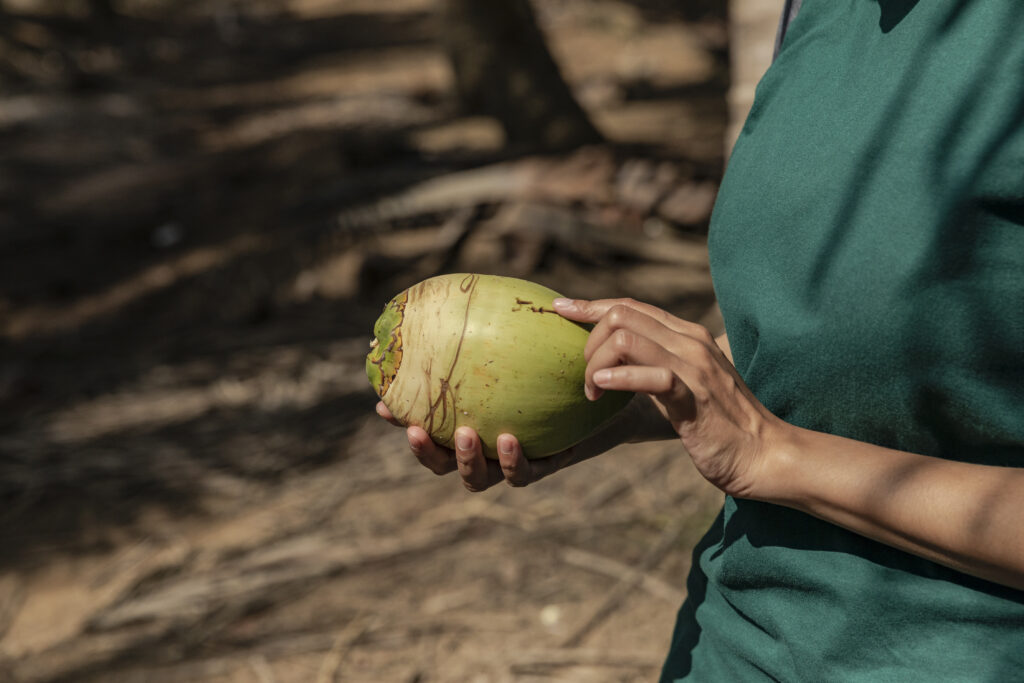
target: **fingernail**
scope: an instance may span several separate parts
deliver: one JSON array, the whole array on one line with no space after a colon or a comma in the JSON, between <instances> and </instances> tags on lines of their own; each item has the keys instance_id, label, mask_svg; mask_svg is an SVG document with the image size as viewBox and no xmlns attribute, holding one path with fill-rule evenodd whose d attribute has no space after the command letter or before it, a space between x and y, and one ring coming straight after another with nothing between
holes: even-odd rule
<instances>
[{"instance_id":1,"label":"fingernail","mask_svg":"<svg viewBox=\"0 0 1024 683\"><path fill-rule=\"evenodd\" d=\"M513 451L513 447L511 438L498 438L498 448L499 452L503 455L510 455Z\"/></svg>"},{"instance_id":2,"label":"fingernail","mask_svg":"<svg viewBox=\"0 0 1024 683\"><path fill-rule=\"evenodd\" d=\"M611 380L612 376L612 373L610 369L603 369L594 373L593 378L594 382L599 385L604 384Z\"/></svg>"},{"instance_id":3,"label":"fingernail","mask_svg":"<svg viewBox=\"0 0 1024 683\"><path fill-rule=\"evenodd\" d=\"M457 449L463 451L467 451L471 449L472 445L472 439L467 435L463 433L456 434L456 445Z\"/></svg>"},{"instance_id":4,"label":"fingernail","mask_svg":"<svg viewBox=\"0 0 1024 683\"><path fill-rule=\"evenodd\" d=\"M573 300L568 298L560 297L553 299L552 306L556 309L568 311L577 308Z\"/></svg>"},{"instance_id":5,"label":"fingernail","mask_svg":"<svg viewBox=\"0 0 1024 683\"><path fill-rule=\"evenodd\" d=\"M422 451L422 446L419 442L414 440L409 440L409 445L411 450L414 454L418 454Z\"/></svg>"},{"instance_id":6,"label":"fingernail","mask_svg":"<svg viewBox=\"0 0 1024 683\"><path fill-rule=\"evenodd\" d=\"M590 386L590 385L585 384L584 388L585 396L589 399L594 401L594 393Z\"/></svg>"}]
</instances>

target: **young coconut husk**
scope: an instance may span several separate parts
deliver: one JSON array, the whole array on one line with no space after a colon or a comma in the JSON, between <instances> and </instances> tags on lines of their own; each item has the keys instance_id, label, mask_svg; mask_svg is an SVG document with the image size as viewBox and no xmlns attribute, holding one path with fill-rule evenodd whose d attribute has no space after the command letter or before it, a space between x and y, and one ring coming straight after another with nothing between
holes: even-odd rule
<instances>
[{"instance_id":1,"label":"young coconut husk","mask_svg":"<svg viewBox=\"0 0 1024 683\"><path fill-rule=\"evenodd\" d=\"M539 458L562 451L594 433L629 402L632 393L607 392L594 402L584 395L584 349L590 329L560 316L550 304L560 294L546 287L522 279L476 274L449 274L428 279L398 294L389 302L374 326L374 338L366 363L367 376L382 401L403 425L420 425L436 443L452 448L455 428L465 425L478 431L486 457L497 458L496 439L501 432L516 435L527 458Z\"/></svg>"}]
</instances>

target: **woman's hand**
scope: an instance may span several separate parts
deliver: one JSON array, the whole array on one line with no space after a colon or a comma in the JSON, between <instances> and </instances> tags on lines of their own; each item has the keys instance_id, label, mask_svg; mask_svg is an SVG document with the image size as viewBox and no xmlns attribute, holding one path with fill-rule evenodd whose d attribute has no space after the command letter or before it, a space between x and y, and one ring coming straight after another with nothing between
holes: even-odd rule
<instances>
[{"instance_id":1,"label":"woman's hand","mask_svg":"<svg viewBox=\"0 0 1024 683\"><path fill-rule=\"evenodd\" d=\"M518 441L512 434L502 434L497 439L498 461L484 458L479 437L474 430L468 427L459 427L455 433L455 449L451 450L433 442L425 430L417 426L408 426L406 432L410 450L422 465L439 476L458 470L467 491L480 492L504 480L514 486L524 486L548 475L566 465L556 456L532 461L526 459ZM382 402L378 402L376 409L378 414L396 426L401 426Z\"/></svg>"},{"instance_id":2,"label":"woman's hand","mask_svg":"<svg viewBox=\"0 0 1024 683\"><path fill-rule=\"evenodd\" d=\"M565 317L578 322L596 323L585 348L587 396L595 400L606 390L632 391L648 395L673 428L703 476L727 494L743 497L755 496L769 444L787 425L770 413L752 394L706 328L680 319L656 307L629 299L591 301L556 299L553 308Z\"/></svg>"},{"instance_id":3,"label":"woman's hand","mask_svg":"<svg viewBox=\"0 0 1024 683\"><path fill-rule=\"evenodd\" d=\"M438 475L458 471L466 488L473 492L479 492L503 481L515 487L525 486L564 468L603 453L622 443L674 437L674 433L651 401L643 396L637 396L607 425L590 437L570 448L552 456L530 460L526 459L515 435L503 434L497 438L498 461L484 458L478 435L469 427L459 427L455 434L456 447L454 451L435 444L421 427L411 426L406 430L410 448L420 463ZM376 408L378 414L396 426L401 426L383 403L379 402Z\"/></svg>"}]
</instances>

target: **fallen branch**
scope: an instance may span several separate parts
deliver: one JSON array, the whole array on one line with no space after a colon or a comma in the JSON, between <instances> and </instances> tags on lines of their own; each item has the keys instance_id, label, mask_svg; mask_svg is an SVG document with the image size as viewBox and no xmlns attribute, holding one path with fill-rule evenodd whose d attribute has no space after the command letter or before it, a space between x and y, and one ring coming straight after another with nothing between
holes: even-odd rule
<instances>
[{"instance_id":1,"label":"fallen branch","mask_svg":"<svg viewBox=\"0 0 1024 683\"><path fill-rule=\"evenodd\" d=\"M636 482L628 477L620 476L618 477L610 477L603 480L589 492L579 506L581 511L590 511L604 508L613 500L619 496L633 489ZM643 480L647 479L666 467L672 460L686 454L669 452L663 455L649 467L644 469L636 479Z\"/></svg>"},{"instance_id":2,"label":"fallen branch","mask_svg":"<svg viewBox=\"0 0 1024 683\"><path fill-rule=\"evenodd\" d=\"M350 622L337 636L330 650L322 661L316 677L316 683L334 683L346 656L359 639L375 627L375 620L357 617Z\"/></svg>"},{"instance_id":3,"label":"fallen branch","mask_svg":"<svg viewBox=\"0 0 1024 683\"><path fill-rule=\"evenodd\" d=\"M689 527L689 519L685 516L678 516L670 526L665 529L655 544L651 546L637 567L633 568L628 574L621 577L619 582L610 592L605 599L590 616L560 642L562 648L575 648L595 629L620 607L630 593L640 585L649 571L655 568L676 546Z\"/></svg>"},{"instance_id":4,"label":"fallen branch","mask_svg":"<svg viewBox=\"0 0 1024 683\"><path fill-rule=\"evenodd\" d=\"M100 631L117 629L148 621L166 622L178 628L184 628L199 619L206 619L212 613L237 604L263 604L273 595L289 592L282 589L308 586L312 581L367 564L390 560L444 546L460 533L465 524L449 524L444 527L424 531L414 537L359 539L347 544L325 534L312 534L250 553L237 563L227 563L206 575L183 577L143 595L111 608L93 620L91 626Z\"/></svg>"},{"instance_id":5,"label":"fallen branch","mask_svg":"<svg viewBox=\"0 0 1024 683\"><path fill-rule=\"evenodd\" d=\"M257 608L266 607L288 600L308 591L322 579L369 564L395 560L451 544L462 532L467 523L450 523L440 527L413 530L408 536L347 541L325 534L312 534L246 554L234 561L225 561L207 574L176 576L140 595L131 595L93 617L84 632L44 650L18 659L0 657L0 670L11 671L20 683L61 680L71 673L96 669L108 662L152 647L174 634L196 634L203 637Z\"/></svg>"},{"instance_id":6,"label":"fallen branch","mask_svg":"<svg viewBox=\"0 0 1024 683\"><path fill-rule=\"evenodd\" d=\"M577 213L569 208L535 203L521 203L510 206L499 222L509 231L542 236L557 243L567 251L597 261L611 257L625 257L642 262L671 264L706 270L708 265L707 241L702 238L685 239L649 237L641 233L615 229L587 221L578 217Z\"/></svg>"},{"instance_id":7,"label":"fallen branch","mask_svg":"<svg viewBox=\"0 0 1024 683\"><path fill-rule=\"evenodd\" d=\"M322 633L302 633L266 642L262 642L244 652L209 658L191 658L162 667L153 667L152 655L147 654L139 664L142 673L137 673L129 666L124 669L126 680L144 680L148 683L187 683L221 677L229 677L242 670L252 673L262 683L261 675L268 672L262 665L272 663L276 660L293 656L319 653L331 648L332 636ZM247 675L246 680L253 677Z\"/></svg>"},{"instance_id":8,"label":"fallen branch","mask_svg":"<svg viewBox=\"0 0 1024 683\"><path fill-rule=\"evenodd\" d=\"M277 683L277 680L265 656L261 655L254 655L248 661L249 667L253 672L259 683Z\"/></svg>"},{"instance_id":9,"label":"fallen branch","mask_svg":"<svg viewBox=\"0 0 1024 683\"><path fill-rule=\"evenodd\" d=\"M540 673L545 669L582 666L589 667L609 667L639 669L650 669L660 667L664 659L663 655L655 653L615 652L577 648L565 650L546 650L526 652L509 665L511 673L521 675Z\"/></svg>"},{"instance_id":10,"label":"fallen branch","mask_svg":"<svg viewBox=\"0 0 1024 683\"><path fill-rule=\"evenodd\" d=\"M0 640L5 635L23 603L26 596L23 579L16 574L10 573L0 579Z\"/></svg>"},{"instance_id":11,"label":"fallen branch","mask_svg":"<svg viewBox=\"0 0 1024 683\"><path fill-rule=\"evenodd\" d=\"M654 597L664 600L676 606L682 603L686 593L655 576L647 572L639 572L634 568L605 556L576 548L566 548L561 551L560 558L565 563L617 579L623 583L633 582L636 578L635 574L639 573L639 580L636 585Z\"/></svg>"},{"instance_id":12,"label":"fallen branch","mask_svg":"<svg viewBox=\"0 0 1024 683\"><path fill-rule=\"evenodd\" d=\"M422 182L400 193L382 199L371 204L344 211L337 217L337 225L343 232L356 233L378 229L383 224L428 214L438 214L465 207L504 201L521 193L534 182L535 172L531 165L519 162L497 164L481 168L451 173Z\"/></svg>"}]
</instances>

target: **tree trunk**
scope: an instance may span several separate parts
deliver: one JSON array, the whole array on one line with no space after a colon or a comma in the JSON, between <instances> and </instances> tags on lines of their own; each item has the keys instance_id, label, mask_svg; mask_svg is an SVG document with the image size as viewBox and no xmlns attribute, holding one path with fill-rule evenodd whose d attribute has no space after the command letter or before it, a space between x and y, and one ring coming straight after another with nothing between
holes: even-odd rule
<instances>
[{"instance_id":1,"label":"tree trunk","mask_svg":"<svg viewBox=\"0 0 1024 683\"><path fill-rule=\"evenodd\" d=\"M496 117L504 128L509 146L534 150L563 150L601 141L602 137L571 93L545 43L528 0L442 0L442 38L454 68L457 93L462 109L467 113Z\"/></svg>"}]
</instances>

